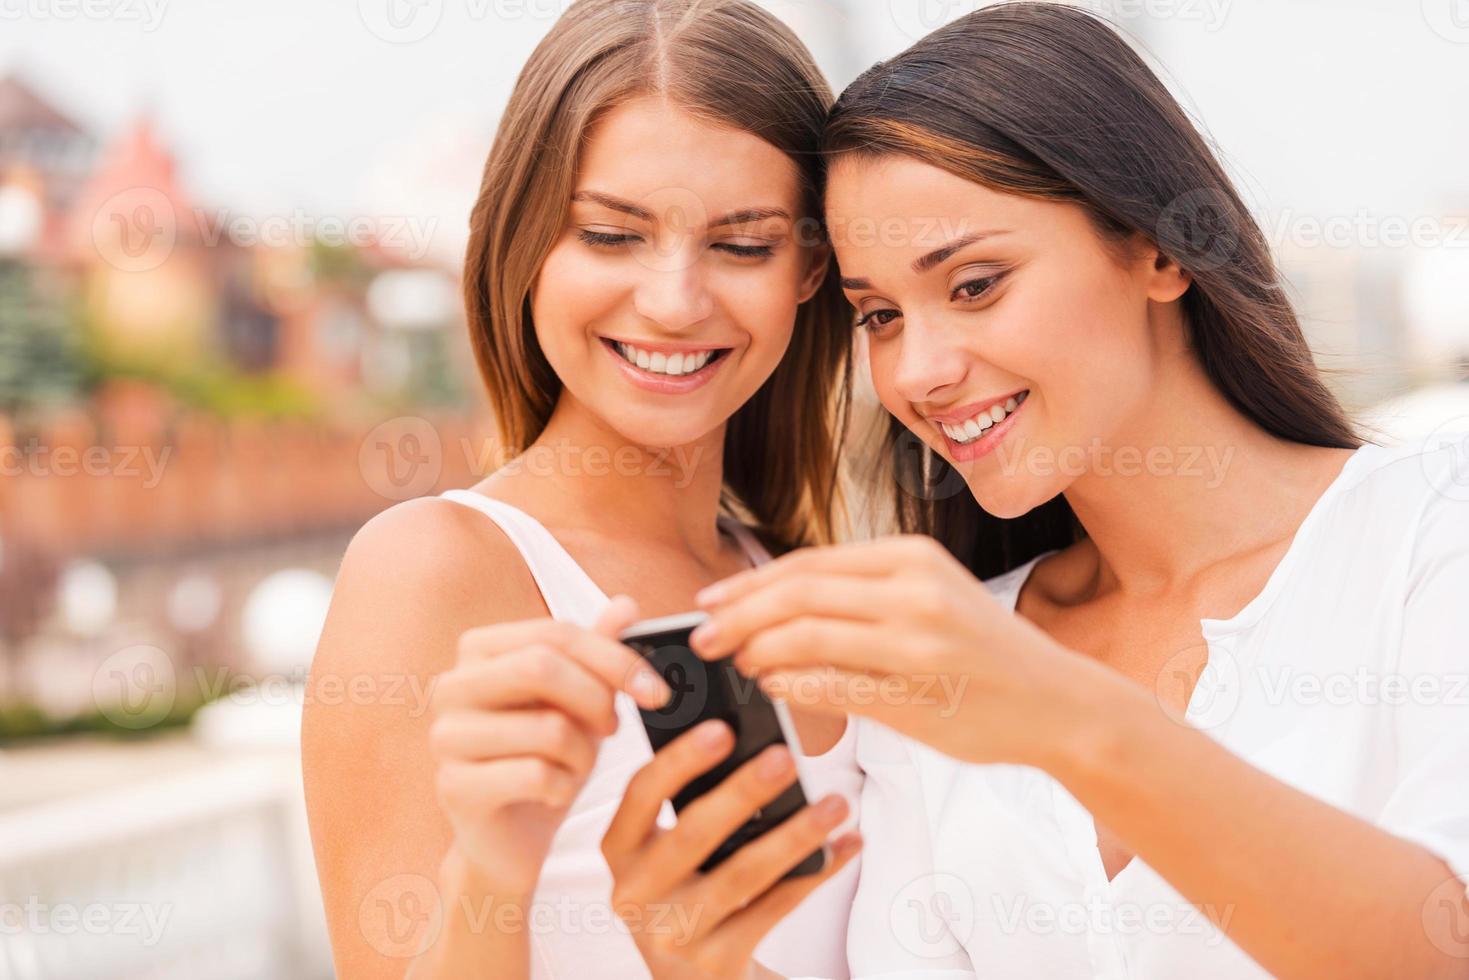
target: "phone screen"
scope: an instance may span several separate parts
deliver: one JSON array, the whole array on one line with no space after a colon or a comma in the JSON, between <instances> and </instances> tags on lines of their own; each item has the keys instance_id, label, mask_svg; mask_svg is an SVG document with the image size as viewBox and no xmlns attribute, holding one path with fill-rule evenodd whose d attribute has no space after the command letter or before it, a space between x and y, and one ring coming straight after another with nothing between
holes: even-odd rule
<instances>
[{"instance_id":1,"label":"phone screen","mask_svg":"<svg viewBox=\"0 0 1469 980\"><path fill-rule=\"evenodd\" d=\"M671 799L676 813L714 787L769 745L788 742L775 706L753 681L737 672L730 658L705 662L689 646L689 636L699 619L679 616L677 625L659 629L656 622L636 625L623 634L622 640L648 660L667 682L672 693L667 703L658 710L640 709L644 727L655 752L682 733L709 719L723 720L734 733L735 743L732 752L715 767L690 782ZM783 822L807 803L799 779L757 813L719 846L701 866L702 872L716 867L742 846ZM825 866L825 852L818 849L787 873L787 877L817 873Z\"/></svg>"}]
</instances>

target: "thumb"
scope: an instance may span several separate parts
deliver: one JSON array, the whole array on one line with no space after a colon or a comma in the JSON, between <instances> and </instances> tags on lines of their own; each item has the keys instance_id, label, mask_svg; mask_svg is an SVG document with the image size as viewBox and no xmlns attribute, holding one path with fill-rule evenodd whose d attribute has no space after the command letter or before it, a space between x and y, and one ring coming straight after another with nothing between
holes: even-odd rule
<instances>
[{"instance_id":1,"label":"thumb","mask_svg":"<svg viewBox=\"0 0 1469 980\"><path fill-rule=\"evenodd\" d=\"M639 619L639 609L636 601L626 595L614 596L598 616L593 625L593 632L615 639L619 633Z\"/></svg>"}]
</instances>

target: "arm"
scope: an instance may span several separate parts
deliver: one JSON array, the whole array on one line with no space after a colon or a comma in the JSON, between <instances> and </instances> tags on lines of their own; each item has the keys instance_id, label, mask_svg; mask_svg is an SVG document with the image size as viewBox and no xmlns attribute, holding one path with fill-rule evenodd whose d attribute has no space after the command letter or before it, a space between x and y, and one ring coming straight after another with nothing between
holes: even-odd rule
<instances>
[{"instance_id":1,"label":"arm","mask_svg":"<svg viewBox=\"0 0 1469 980\"><path fill-rule=\"evenodd\" d=\"M452 853L453 830L436 801L435 771L428 738L433 718L428 699L436 677L454 666L459 635L480 623L534 615L541 607L536 587L512 546L492 529L440 501L422 500L396 506L368 523L355 537L344 558L309 683L320 695L307 701L302 730L303 766L311 828L337 974L357 978L403 978L423 944L430 946L430 958L455 959L475 948L506 965L506 976L529 975L526 937L489 930L479 936L462 935L465 916L443 916L442 908L457 909L456 894L479 892L465 863ZM350 690L353 683L383 691L382 698L326 697L328 689ZM425 961L413 976L452 975ZM487 546L480 557L456 540ZM469 582L492 583L490 588L470 590ZM408 697L387 697L392 685Z\"/></svg>"},{"instance_id":2,"label":"arm","mask_svg":"<svg viewBox=\"0 0 1469 980\"><path fill-rule=\"evenodd\" d=\"M427 499L395 507L365 526L347 552L313 670L313 697L303 722L303 757L310 821L337 970L351 977L458 977L479 975L493 962L498 976L529 976L529 948L525 930L496 928L506 922L522 922L552 837L595 761L598 740L616 727L613 694L640 676L654 681L654 692L632 691L640 703L656 705L662 684L631 651L606 637L636 613L627 601L612 603L593 632L544 617L539 593L514 548L491 526L462 509Z\"/></svg>"},{"instance_id":3,"label":"arm","mask_svg":"<svg viewBox=\"0 0 1469 980\"><path fill-rule=\"evenodd\" d=\"M1458 977L1469 975L1469 944L1449 930L1426 930L1427 902L1445 897L1459 922L1469 922L1462 882L1451 888L1452 870L1429 850L1291 788L1245 763L1202 733L1168 718L1142 688L1091 659L1064 649L1027 621L998 608L979 584L931 540L901 539L790 556L730 581L704 600L717 608L710 630L693 642L706 657L737 650L736 665L760 675L762 686L812 707L843 705L968 762L1013 762L1045 768L1183 895L1219 920L1227 909L1229 935L1264 967L1279 976ZM832 698L827 687L874 682L874 675L888 685L877 699ZM1439 719L1439 730L1465 743L1463 719ZM1462 614L1455 630L1442 630L1444 642L1460 642L1465 630Z\"/></svg>"},{"instance_id":4,"label":"arm","mask_svg":"<svg viewBox=\"0 0 1469 980\"><path fill-rule=\"evenodd\" d=\"M1145 692L1123 680L1127 688L1079 699L1088 709L1060 738L1063 747L1046 766L1072 794L1178 891L1204 911L1261 965L1279 977L1458 978L1469 976L1469 945L1446 950L1447 933L1436 942L1425 926L1427 904L1454 875L1443 861L1423 848L1293 788L1246 763L1204 733L1164 717ZM1461 921L1469 922L1462 883L1454 896Z\"/></svg>"}]
</instances>

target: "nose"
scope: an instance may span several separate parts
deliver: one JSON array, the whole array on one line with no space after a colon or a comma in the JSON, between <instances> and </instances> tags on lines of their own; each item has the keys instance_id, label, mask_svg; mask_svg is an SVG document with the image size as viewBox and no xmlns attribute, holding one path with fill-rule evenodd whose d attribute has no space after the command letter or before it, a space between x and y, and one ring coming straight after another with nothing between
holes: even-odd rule
<instances>
[{"instance_id":1,"label":"nose","mask_svg":"<svg viewBox=\"0 0 1469 980\"><path fill-rule=\"evenodd\" d=\"M894 391L908 402L917 404L932 401L942 401L949 390L960 384L967 374L970 356L951 333L910 317L905 323L898 339L900 345L894 368L892 383Z\"/></svg>"},{"instance_id":2,"label":"nose","mask_svg":"<svg viewBox=\"0 0 1469 980\"><path fill-rule=\"evenodd\" d=\"M634 306L638 314L671 331L684 330L707 319L713 311L713 300L707 287L704 273L697 258L681 251L657 268L647 268L635 292Z\"/></svg>"}]
</instances>

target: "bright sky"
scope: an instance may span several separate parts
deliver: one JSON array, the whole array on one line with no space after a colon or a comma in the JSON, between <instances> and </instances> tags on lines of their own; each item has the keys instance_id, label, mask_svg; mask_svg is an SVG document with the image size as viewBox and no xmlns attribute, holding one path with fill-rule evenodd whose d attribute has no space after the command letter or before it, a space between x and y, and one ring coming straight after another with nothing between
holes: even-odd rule
<instances>
[{"instance_id":1,"label":"bright sky","mask_svg":"<svg viewBox=\"0 0 1469 980\"><path fill-rule=\"evenodd\" d=\"M567 0L0 0L0 71L19 70L64 109L107 136L148 106L180 156L185 180L201 202L243 213L354 216L363 212L436 216L441 249L453 253L498 114L520 65ZM1257 207L1331 215L1469 212L1469 127L1462 122L1469 99L1469 0L1084 0L1090 6L1104 5L1167 66L1168 77L1221 146ZM927 29L973 8L978 0L765 0L807 38L836 84L844 84L861 66L896 52Z\"/></svg>"}]
</instances>

